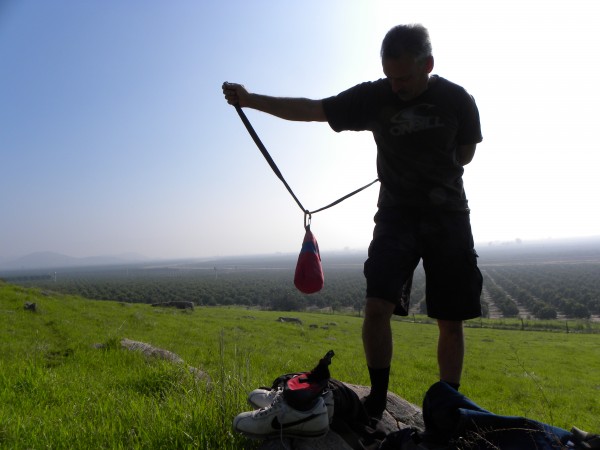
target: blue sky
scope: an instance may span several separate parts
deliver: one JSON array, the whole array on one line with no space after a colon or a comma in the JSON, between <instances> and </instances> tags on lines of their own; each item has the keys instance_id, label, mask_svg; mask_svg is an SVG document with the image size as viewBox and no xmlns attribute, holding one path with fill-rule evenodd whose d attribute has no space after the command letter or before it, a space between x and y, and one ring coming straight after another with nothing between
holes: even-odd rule
<instances>
[{"instance_id":1,"label":"blue sky","mask_svg":"<svg viewBox=\"0 0 600 450\"><path fill-rule=\"evenodd\" d=\"M154 258L201 257L299 251L303 232L303 214L258 152L233 109L222 100L222 81L242 82L249 90L274 95L321 98L333 95L357 83L382 77L378 51L384 32L397 23L421 22L431 30L437 73L464 86L475 97L480 109L484 138L465 174L465 186L472 210L473 229L477 243L600 235L599 160L594 106L600 102L600 89L594 79L600 52L600 34L595 23L596 11L590 1L368 1L348 0L288 2L274 1L130 1L2 0L0 8L0 258L15 257L38 251L53 251L77 257L135 252ZM375 179L375 146L369 133L335 133L325 124L288 123L254 111L245 111L300 201L312 211ZM378 187L373 187L336 207L313 216L312 226L322 250L365 249L370 240Z\"/></svg>"}]
</instances>

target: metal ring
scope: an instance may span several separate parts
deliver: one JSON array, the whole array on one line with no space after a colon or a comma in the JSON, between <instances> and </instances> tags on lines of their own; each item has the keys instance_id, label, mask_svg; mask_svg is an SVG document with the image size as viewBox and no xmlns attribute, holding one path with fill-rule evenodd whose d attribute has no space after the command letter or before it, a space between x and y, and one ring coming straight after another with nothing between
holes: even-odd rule
<instances>
[{"instance_id":1,"label":"metal ring","mask_svg":"<svg viewBox=\"0 0 600 450\"><path fill-rule=\"evenodd\" d=\"M309 229L311 224L311 214L309 211L305 211L304 214L304 225L305 229Z\"/></svg>"}]
</instances>

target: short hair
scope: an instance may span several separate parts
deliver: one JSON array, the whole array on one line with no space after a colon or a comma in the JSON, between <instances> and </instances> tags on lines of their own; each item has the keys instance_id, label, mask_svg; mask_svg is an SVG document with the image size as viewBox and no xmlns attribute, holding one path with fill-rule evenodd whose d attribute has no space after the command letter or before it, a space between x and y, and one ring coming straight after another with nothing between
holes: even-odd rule
<instances>
[{"instance_id":1,"label":"short hair","mask_svg":"<svg viewBox=\"0 0 600 450\"><path fill-rule=\"evenodd\" d=\"M382 59L394 58L398 58L405 54L411 55L418 61L424 60L432 55L432 48L428 30L422 24L410 24L406 25L398 25L389 30L383 40L380 53Z\"/></svg>"}]
</instances>

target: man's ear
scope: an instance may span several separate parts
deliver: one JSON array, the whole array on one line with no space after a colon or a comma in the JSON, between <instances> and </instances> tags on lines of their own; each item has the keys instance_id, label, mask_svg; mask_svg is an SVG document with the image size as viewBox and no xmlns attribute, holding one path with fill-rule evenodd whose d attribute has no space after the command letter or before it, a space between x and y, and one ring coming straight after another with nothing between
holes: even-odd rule
<instances>
[{"instance_id":1,"label":"man's ear","mask_svg":"<svg viewBox=\"0 0 600 450\"><path fill-rule=\"evenodd\" d=\"M434 65L434 58L433 56L429 56L425 61L425 67L426 73L431 73L433 69Z\"/></svg>"}]
</instances>

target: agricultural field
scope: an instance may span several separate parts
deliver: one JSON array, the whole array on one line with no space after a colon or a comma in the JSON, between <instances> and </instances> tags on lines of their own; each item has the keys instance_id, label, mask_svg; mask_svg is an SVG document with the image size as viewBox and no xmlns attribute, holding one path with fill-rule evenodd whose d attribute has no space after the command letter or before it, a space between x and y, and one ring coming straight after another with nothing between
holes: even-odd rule
<instances>
[{"instance_id":1,"label":"agricultural field","mask_svg":"<svg viewBox=\"0 0 600 450\"><path fill-rule=\"evenodd\" d=\"M202 306L184 310L108 300L94 301L75 296L0 282L0 447L14 449L53 448L158 448L253 449L260 444L231 431L232 418L249 408L245 398L252 389L269 384L281 374L312 369L328 349L336 352L330 368L332 377L355 384L369 385L361 341L361 317L335 312L286 312L298 321L280 322L281 312L236 306ZM469 327L466 331L467 350L462 391L481 406L499 414L524 416L567 429L574 426L593 432L600 431L600 367L600 334L503 330L486 327ZM389 390L419 406L427 389L436 381L435 342L438 328L427 323L394 321L392 325L395 351ZM144 343L177 354L180 362L166 361L123 348L123 339Z\"/></svg>"},{"instance_id":2,"label":"agricultural field","mask_svg":"<svg viewBox=\"0 0 600 450\"><path fill-rule=\"evenodd\" d=\"M131 303L158 303L174 301L187 301L199 306L228 306L235 305L284 311L324 310L353 312L360 314L363 304L364 288L363 263L366 256L362 253L322 255L326 286L318 293L307 296L300 293L293 286L295 255L228 258L199 261L174 261L129 265L0 272L0 279L20 285L102 300L114 300ZM533 244L492 245L479 249L479 264L484 280L482 302L484 317L494 319L581 321L600 322L600 243L596 241L591 243ZM421 266L416 269L411 297L411 315L426 315L425 296L425 279L423 270Z\"/></svg>"},{"instance_id":3,"label":"agricultural field","mask_svg":"<svg viewBox=\"0 0 600 450\"><path fill-rule=\"evenodd\" d=\"M534 247L533 249L491 254L485 260L482 256L480 266L484 279L483 302L487 307L487 316L491 318L510 317L541 319L587 319L598 321L600 316L600 253L595 246L566 246L553 249Z\"/></svg>"}]
</instances>

